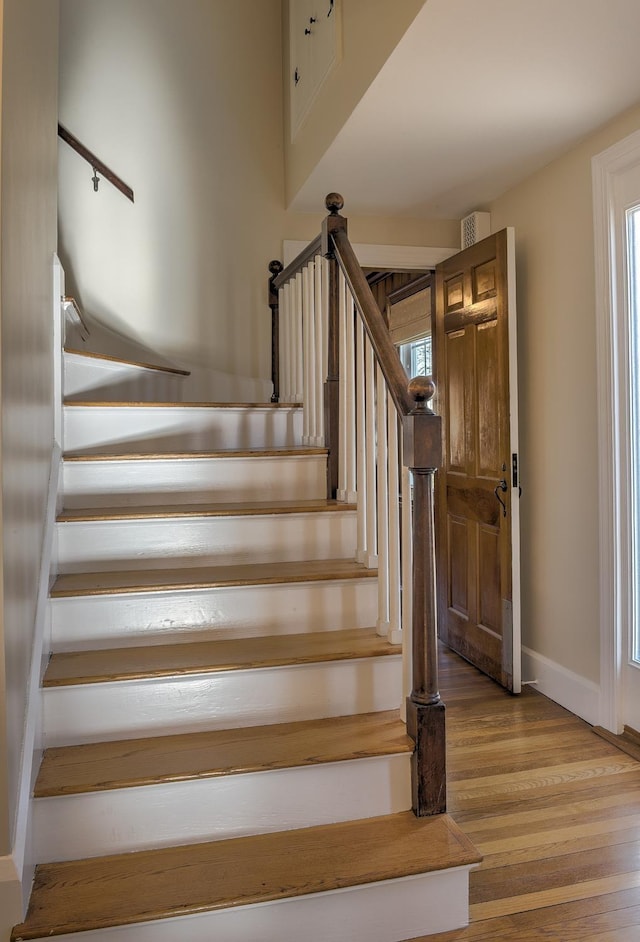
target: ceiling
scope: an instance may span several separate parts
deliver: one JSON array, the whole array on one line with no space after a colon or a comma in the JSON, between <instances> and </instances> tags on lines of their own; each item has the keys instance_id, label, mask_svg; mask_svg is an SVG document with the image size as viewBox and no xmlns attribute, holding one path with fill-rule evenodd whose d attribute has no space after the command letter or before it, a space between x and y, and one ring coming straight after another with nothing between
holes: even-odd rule
<instances>
[{"instance_id":1,"label":"ceiling","mask_svg":"<svg viewBox=\"0 0 640 942\"><path fill-rule=\"evenodd\" d=\"M428 0L294 201L291 209L313 213L331 190L345 194L348 213L457 218L483 206L571 147L584 136L640 100L640 0Z\"/></svg>"}]
</instances>

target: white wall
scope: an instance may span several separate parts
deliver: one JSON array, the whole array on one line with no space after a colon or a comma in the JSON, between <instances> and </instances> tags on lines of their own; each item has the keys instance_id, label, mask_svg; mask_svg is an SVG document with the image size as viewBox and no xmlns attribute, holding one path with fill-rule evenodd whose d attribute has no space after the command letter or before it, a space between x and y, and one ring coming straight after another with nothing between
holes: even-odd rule
<instances>
[{"instance_id":1,"label":"white wall","mask_svg":"<svg viewBox=\"0 0 640 942\"><path fill-rule=\"evenodd\" d=\"M52 384L52 259L56 248L57 74L58 0L4 0L2 66L1 247L1 345L3 529L2 552L4 604L0 629L0 648L4 656L4 673L0 679L0 715L6 711L6 724L0 733L0 936L4 939L12 877L10 856L13 846L32 645L53 435Z\"/></svg>"},{"instance_id":2,"label":"white wall","mask_svg":"<svg viewBox=\"0 0 640 942\"><path fill-rule=\"evenodd\" d=\"M270 378L270 314L267 305L268 262L279 255L282 236L283 182L281 29L279 0L92 0L61 0L60 121L121 176L136 191L133 205L104 181L94 195L90 167L65 145L60 146L60 256L66 271L68 287L75 288L85 309L112 327L179 362L242 376Z\"/></svg>"},{"instance_id":3,"label":"white wall","mask_svg":"<svg viewBox=\"0 0 640 942\"><path fill-rule=\"evenodd\" d=\"M591 156L640 127L640 108L629 111L489 206L494 229L515 225L518 287L521 458L522 482L523 644L552 663L532 661L530 669L551 670L555 664L568 672L565 682L583 684L585 697L599 681L598 443L596 401L596 340Z\"/></svg>"}]
</instances>

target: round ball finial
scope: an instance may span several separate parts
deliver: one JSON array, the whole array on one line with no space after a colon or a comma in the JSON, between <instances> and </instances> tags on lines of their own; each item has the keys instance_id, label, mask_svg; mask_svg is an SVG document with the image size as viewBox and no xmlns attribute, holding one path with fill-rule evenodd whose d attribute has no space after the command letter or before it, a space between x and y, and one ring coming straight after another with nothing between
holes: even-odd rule
<instances>
[{"instance_id":1,"label":"round ball finial","mask_svg":"<svg viewBox=\"0 0 640 942\"><path fill-rule=\"evenodd\" d=\"M435 384L430 376L415 376L409 381L408 388L409 394L414 401L416 410L421 411L426 409L426 403L432 399L435 393Z\"/></svg>"},{"instance_id":2,"label":"round ball finial","mask_svg":"<svg viewBox=\"0 0 640 942\"><path fill-rule=\"evenodd\" d=\"M268 269L272 276L276 276L283 271L283 265L281 261L274 259L269 264Z\"/></svg>"},{"instance_id":3,"label":"round ball finial","mask_svg":"<svg viewBox=\"0 0 640 942\"><path fill-rule=\"evenodd\" d=\"M325 203L326 208L330 213L332 215L338 215L344 206L344 200L341 194L337 193L331 193L326 196Z\"/></svg>"}]
</instances>

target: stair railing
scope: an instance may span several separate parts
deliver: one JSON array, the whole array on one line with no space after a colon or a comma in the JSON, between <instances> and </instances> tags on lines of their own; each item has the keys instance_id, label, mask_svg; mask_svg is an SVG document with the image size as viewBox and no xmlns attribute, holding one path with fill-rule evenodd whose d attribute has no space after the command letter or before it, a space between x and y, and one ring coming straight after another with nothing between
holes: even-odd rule
<instances>
[{"instance_id":1,"label":"stair railing","mask_svg":"<svg viewBox=\"0 0 640 942\"><path fill-rule=\"evenodd\" d=\"M419 817L446 811L445 710L438 691L434 525L434 475L441 462L441 421L427 405L436 390L430 378L420 376L409 381L347 234L347 220L340 215L344 199L332 193L325 199L329 215L324 221L321 234L284 271L280 262L270 263L269 301L275 328L273 347L274 399L303 403L303 443L327 447L327 497L357 504L357 559L369 568L378 567L378 633L403 646L407 730L415 743L412 765L413 810Z\"/></svg>"}]
</instances>

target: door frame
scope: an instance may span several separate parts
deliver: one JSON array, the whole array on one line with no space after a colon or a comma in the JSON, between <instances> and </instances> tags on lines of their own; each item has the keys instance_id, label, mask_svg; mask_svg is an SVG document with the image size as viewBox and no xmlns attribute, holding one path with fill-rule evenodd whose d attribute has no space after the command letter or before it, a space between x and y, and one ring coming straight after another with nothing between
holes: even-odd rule
<instances>
[{"instance_id":1,"label":"door frame","mask_svg":"<svg viewBox=\"0 0 640 942\"><path fill-rule=\"evenodd\" d=\"M618 735L623 729L622 702L623 637L632 621L632 529L625 509L630 505L632 487L629 440L629 373L627 360L628 328L625 303L625 272L624 247L615 225L616 187L618 177L640 164L640 130L592 157L594 223L598 428L600 608L600 696L599 725Z\"/></svg>"}]
</instances>

